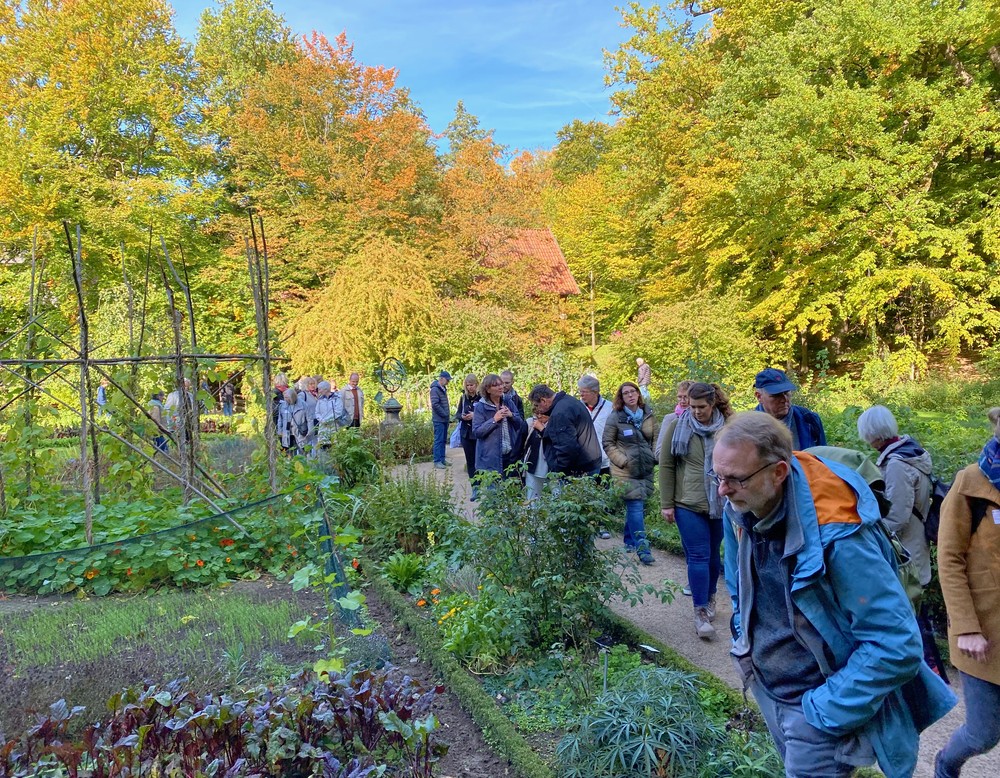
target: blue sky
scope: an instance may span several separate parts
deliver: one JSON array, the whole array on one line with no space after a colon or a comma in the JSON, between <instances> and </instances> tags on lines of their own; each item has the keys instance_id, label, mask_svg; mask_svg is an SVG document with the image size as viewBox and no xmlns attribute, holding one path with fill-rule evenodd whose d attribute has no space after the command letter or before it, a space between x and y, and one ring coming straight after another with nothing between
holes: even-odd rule
<instances>
[{"instance_id":1,"label":"blue sky","mask_svg":"<svg viewBox=\"0 0 1000 778\"><path fill-rule=\"evenodd\" d=\"M453 116L456 103L461 99L467 110L479 117L482 127L495 130L495 139L512 150L550 148L556 144L555 132L574 119L609 121L609 91L604 85L603 49L613 50L628 36L614 3L601 0L523 0L488 2L481 0L362 0L348 3L336 1L273 0L275 9L298 36L316 30L331 38L345 30L361 63L398 68L398 83L410 89L411 95L424 112L433 131L441 133ZM177 33L191 42L194 38L202 9L215 6L210 0L173 0Z\"/></svg>"}]
</instances>

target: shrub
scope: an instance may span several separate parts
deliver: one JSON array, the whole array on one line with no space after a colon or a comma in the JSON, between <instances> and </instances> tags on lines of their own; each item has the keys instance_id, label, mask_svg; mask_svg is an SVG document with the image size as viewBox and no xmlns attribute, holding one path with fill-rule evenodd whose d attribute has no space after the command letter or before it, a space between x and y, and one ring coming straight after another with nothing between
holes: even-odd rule
<instances>
[{"instance_id":1,"label":"shrub","mask_svg":"<svg viewBox=\"0 0 1000 778\"><path fill-rule=\"evenodd\" d=\"M413 468L409 468L395 480L389 480L368 489L366 504L361 520L367 534L367 545L372 553L384 555L396 547L407 553L422 553L428 546L448 542L462 521L453 511L450 482L440 482L432 475L422 475Z\"/></svg>"},{"instance_id":2,"label":"shrub","mask_svg":"<svg viewBox=\"0 0 1000 778\"><path fill-rule=\"evenodd\" d=\"M423 458L431 456L433 445L433 425L427 414L408 414L401 417L403 424L384 429L378 424L366 424L362 429L362 433L367 441L371 444L379 462L385 467L394 462L405 462L413 458Z\"/></svg>"},{"instance_id":3,"label":"shrub","mask_svg":"<svg viewBox=\"0 0 1000 778\"><path fill-rule=\"evenodd\" d=\"M345 428L340 430L333 436L330 449L322 455L329 463L345 488L351 488L359 484L372 483L378 480L380 469L376 454L376 447L372 440L365 437L357 428Z\"/></svg>"},{"instance_id":4,"label":"shrub","mask_svg":"<svg viewBox=\"0 0 1000 778\"><path fill-rule=\"evenodd\" d=\"M560 641L579 645L591 631L594 607L617 597L638 603L644 594L654 594L667 601L669 594L642 584L636 568L620 551L601 551L592 541L607 513L607 506L615 497L590 478L559 480L550 479L538 500L525 504L519 480L489 481L482 492L478 523L467 526L455 561L471 565L483 575L483 590L505 609L518 617L519 627L514 634L523 634L528 645L541 648Z\"/></svg>"}]
</instances>

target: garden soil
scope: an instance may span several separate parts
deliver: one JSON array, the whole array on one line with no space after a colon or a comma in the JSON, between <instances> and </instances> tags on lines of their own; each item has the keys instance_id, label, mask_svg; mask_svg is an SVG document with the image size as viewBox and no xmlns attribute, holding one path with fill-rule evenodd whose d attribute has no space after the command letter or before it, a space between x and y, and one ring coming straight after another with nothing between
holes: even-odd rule
<instances>
[{"instance_id":1,"label":"garden soil","mask_svg":"<svg viewBox=\"0 0 1000 778\"><path fill-rule=\"evenodd\" d=\"M691 599L679 594L671 604L649 600L633 608L624 603L613 603L614 610L677 651L698 666L708 671L735 688L740 686L729 653L728 625L731 613L724 583L720 578L719 587L717 626L718 634L714 641L703 641L695 635L693 623L693 608ZM964 708L961 701L951 713L922 734L917 768L913 778L933 778L934 756L964 719ZM440 480L451 480L456 507L471 520L475 520L475 503L470 502L471 487L466 473L462 449L449 448L447 454L450 466L444 470L434 469L430 463L414 465L421 472L434 473ZM655 551L655 565L639 568L644 581L659 585L666 579L681 585L686 583L686 567L683 559L664 551ZM969 761L962 771L963 778L995 778L1000 772L1000 746L992 752ZM622 548L622 537L613 535L611 540L597 542L603 548ZM955 688L959 674L953 668L949 675ZM956 689L961 698L961 688Z\"/></svg>"}]
</instances>

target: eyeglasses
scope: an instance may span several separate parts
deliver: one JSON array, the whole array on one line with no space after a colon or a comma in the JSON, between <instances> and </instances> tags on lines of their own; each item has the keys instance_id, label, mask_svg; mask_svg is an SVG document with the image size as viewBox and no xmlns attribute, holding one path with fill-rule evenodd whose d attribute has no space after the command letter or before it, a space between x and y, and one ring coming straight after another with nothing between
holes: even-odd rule
<instances>
[{"instance_id":1,"label":"eyeglasses","mask_svg":"<svg viewBox=\"0 0 1000 778\"><path fill-rule=\"evenodd\" d=\"M779 462L775 461L766 464L752 473L744 477L740 478L732 476L720 476L713 470L709 471L708 475L717 487L725 484L729 489L745 488L748 483L754 477L769 467Z\"/></svg>"}]
</instances>

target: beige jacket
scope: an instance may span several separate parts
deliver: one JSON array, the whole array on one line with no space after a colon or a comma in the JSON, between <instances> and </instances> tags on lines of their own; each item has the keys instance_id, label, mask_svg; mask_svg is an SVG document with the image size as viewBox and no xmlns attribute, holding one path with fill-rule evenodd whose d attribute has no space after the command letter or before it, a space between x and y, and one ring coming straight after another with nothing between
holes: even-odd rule
<instances>
[{"instance_id":1,"label":"beige jacket","mask_svg":"<svg viewBox=\"0 0 1000 778\"><path fill-rule=\"evenodd\" d=\"M353 393L349 384L341 388L340 392L345 412L346 420L346 424L350 425L354 418L354 411L355 409ZM359 420L363 420L364 393L360 386L357 389L359 405L360 406L358 416Z\"/></svg>"},{"instance_id":2,"label":"beige jacket","mask_svg":"<svg viewBox=\"0 0 1000 778\"><path fill-rule=\"evenodd\" d=\"M1000 685L1000 524L994 516L1000 517L1000 493L982 474L977 464L972 464L957 474L955 481L942 505L938 544L939 577L948 614L951 660L955 667L967 674ZM991 644L986 663L980 663L958 651L957 642L958 635L982 633ZM968 497L986 500L985 513L975 533L971 534L971 509Z\"/></svg>"}]
</instances>

